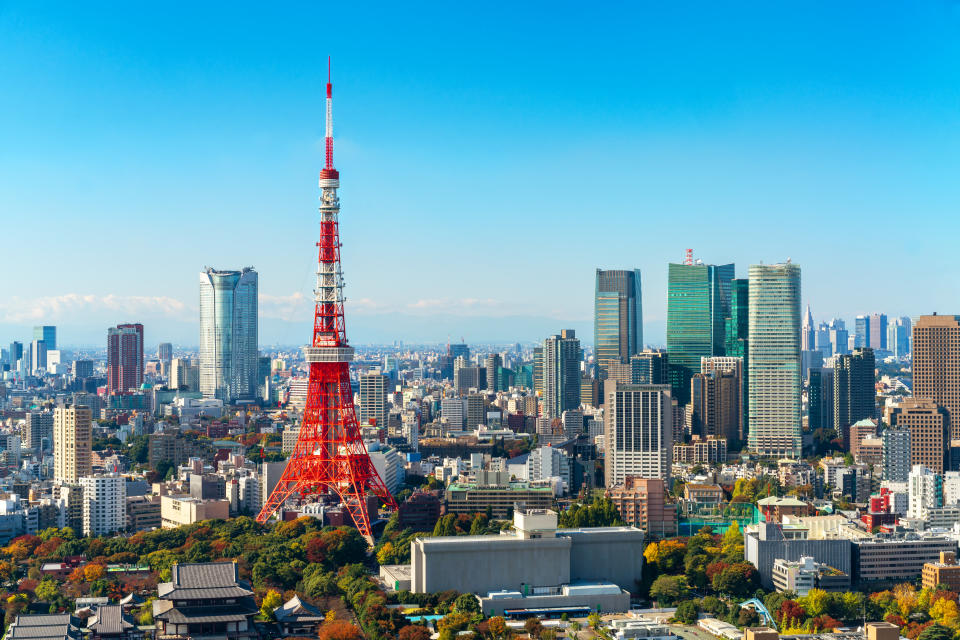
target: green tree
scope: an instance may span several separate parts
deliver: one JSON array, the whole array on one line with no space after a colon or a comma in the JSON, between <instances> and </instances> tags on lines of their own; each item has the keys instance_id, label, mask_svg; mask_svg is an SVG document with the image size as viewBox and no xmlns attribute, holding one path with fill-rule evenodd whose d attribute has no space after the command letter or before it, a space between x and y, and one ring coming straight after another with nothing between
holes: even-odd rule
<instances>
[{"instance_id":1,"label":"green tree","mask_svg":"<svg viewBox=\"0 0 960 640\"><path fill-rule=\"evenodd\" d=\"M935 623L922 631L917 638L917 640L952 640L954 636L954 632L948 627Z\"/></svg>"},{"instance_id":2,"label":"green tree","mask_svg":"<svg viewBox=\"0 0 960 640\"><path fill-rule=\"evenodd\" d=\"M691 600L687 600L680 603L677 607L674 617L685 624L694 624L698 618L699 613L699 609L695 601Z\"/></svg>"},{"instance_id":3,"label":"green tree","mask_svg":"<svg viewBox=\"0 0 960 640\"><path fill-rule=\"evenodd\" d=\"M714 590L727 595L738 597L745 597L753 593L759 585L759 579L755 568L749 563L736 563L725 568L713 576L712 585Z\"/></svg>"},{"instance_id":4,"label":"green tree","mask_svg":"<svg viewBox=\"0 0 960 640\"><path fill-rule=\"evenodd\" d=\"M457 597L455 601L454 607L457 612L471 614L480 613L480 608L477 599L473 594L466 593Z\"/></svg>"},{"instance_id":5,"label":"green tree","mask_svg":"<svg viewBox=\"0 0 960 640\"><path fill-rule=\"evenodd\" d=\"M656 599L660 604L669 606L682 599L687 595L688 590L685 577L681 576L674 576L660 575L653 583L650 588L649 593L650 597Z\"/></svg>"}]
</instances>

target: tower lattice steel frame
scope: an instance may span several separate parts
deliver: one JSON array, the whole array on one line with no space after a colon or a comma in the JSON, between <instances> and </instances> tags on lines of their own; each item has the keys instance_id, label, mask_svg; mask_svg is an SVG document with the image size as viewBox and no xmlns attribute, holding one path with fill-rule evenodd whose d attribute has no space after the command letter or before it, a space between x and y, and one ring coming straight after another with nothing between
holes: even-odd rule
<instances>
[{"instance_id":1,"label":"tower lattice steel frame","mask_svg":"<svg viewBox=\"0 0 960 640\"><path fill-rule=\"evenodd\" d=\"M353 350L348 344L345 333L338 221L339 209L339 174L333 164L332 93L328 62L326 110L325 167L320 173L321 203L319 208L321 220L313 337L311 345L304 349L306 360L309 364L309 382L307 399L297 443L281 478L257 517L257 522L265 522L296 492L302 497L330 493L336 494L351 516L361 534L372 540L370 521L364 496L369 491L380 498L385 505L396 509L396 503L374 466L361 436L354 406L348 364L353 358Z\"/></svg>"}]
</instances>

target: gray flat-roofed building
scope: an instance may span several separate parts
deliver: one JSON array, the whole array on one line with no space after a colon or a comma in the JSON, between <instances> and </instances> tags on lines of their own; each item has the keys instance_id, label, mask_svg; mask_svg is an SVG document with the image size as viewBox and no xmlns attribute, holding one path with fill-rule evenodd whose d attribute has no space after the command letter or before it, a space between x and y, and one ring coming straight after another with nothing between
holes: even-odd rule
<instances>
[{"instance_id":1,"label":"gray flat-roofed building","mask_svg":"<svg viewBox=\"0 0 960 640\"><path fill-rule=\"evenodd\" d=\"M921 576L924 563L939 561L940 551L957 552L958 544L956 540L938 536L926 536L910 535L901 538L877 537L872 539L856 541L853 546L853 560L856 579L860 582L885 581L904 581L916 579Z\"/></svg>"},{"instance_id":2,"label":"gray flat-roofed building","mask_svg":"<svg viewBox=\"0 0 960 640\"><path fill-rule=\"evenodd\" d=\"M761 523L744 531L744 551L745 559L756 567L759 573L762 586L767 589L773 589L773 567L776 560L798 561L804 556L812 557L817 563L825 564L852 576L852 542L847 539L808 539L804 537L789 539L785 536L782 526L772 523Z\"/></svg>"},{"instance_id":3,"label":"gray flat-roofed building","mask_svg":"<svg viewBox=\"0 0 960 640\"><path fill-rule=\"evenodd\" d=\"M635 592L642 574L644 534L642 530L631 527L605 527L578 529L557 529L557 513L545 510L517 510L514 515L515 532L496 536L466 536L417 539L411 542L411 592L428 593L449 590L485 595L491 592L506 590L523 592L532 588L557 588L577 582L612 583L625 590Z\"/></svg>"}]
</instances>

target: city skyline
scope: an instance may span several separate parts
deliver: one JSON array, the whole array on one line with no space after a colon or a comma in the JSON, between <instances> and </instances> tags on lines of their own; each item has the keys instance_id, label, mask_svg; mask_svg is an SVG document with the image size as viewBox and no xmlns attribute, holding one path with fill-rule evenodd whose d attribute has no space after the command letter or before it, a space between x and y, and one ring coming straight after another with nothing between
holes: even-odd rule
<instances>
[{"instance_id":1,"label":"city skyline","mask_svg":"<svg viewBox=\"0 0 960 640\"><path fill-rule=\"evenodd\" d=\"M318 49L311 26L321 10L305 6L256 26L272 34L252 39L250 17L200 8L190 21L123 8L102 19L67 5L49 8L6 5L0 16L0 45L14 99L0 107L4 137L0 165L10 180L0 199L15 232L26 233L28 220L44 219L59 232L46 235L42 261L26 243L11 243L11 263L30 264L31 277L6 282L0 302L0 333L21 336L36 323L63 326L64 345L96 344L105 326L142 321L157 340L196 343L198 304L192 276L207 263L237 269L253 263L261 274L262 344L299 344L310 327L310 239L315 236L316 175L322 163L322 101L324 56L331 54L340 79L340 163L353 179L344 194L353 204L343 223L352 342L414 341L539 339L567 326L590 338L594 269L641 269L646 341L664 343L667 263L680 261L687 247L708 263L745 265L791 259L804 265L805 299L819 319L885 311L890 317L945 312L960 291L927 225L905 224L919 214L946 234L957 230L955 174L959 164L951 82L960 46L952 38L959 16L945 5L878 14L856 6L822 6L735 12L705 5L699 14L649 7L583 21L565 13L509 8L517 28L496 35L493 51L460 44L484 45L506 9L497 7L456 30L457 15L441 13L422 25L402 10L384 9L382 24L334 7L321 15L342 24ZM474 270L455 267L486 260L490 243L476 241L479 219L496 235L504 266ZM580 183L603 226L571 234L584 209L566 185ZM876 278L876 248L896 242L897 267ZM498 184L497 207L478 196L489 181ZM503 285L519 275L538 283L537 290ZM126 269L151 254L164 268ZM774 33L789 22L795 39L783 43ZM397 264L409 277L388 278L386 264ZM881 49L865 45L865 32L886 43ZM843 235L844 228L858 228L856 243ZM135 242L121 242L123 228L134 232ZM230 242L209 242L229 230Z\"/></svg>"}]
</instances>

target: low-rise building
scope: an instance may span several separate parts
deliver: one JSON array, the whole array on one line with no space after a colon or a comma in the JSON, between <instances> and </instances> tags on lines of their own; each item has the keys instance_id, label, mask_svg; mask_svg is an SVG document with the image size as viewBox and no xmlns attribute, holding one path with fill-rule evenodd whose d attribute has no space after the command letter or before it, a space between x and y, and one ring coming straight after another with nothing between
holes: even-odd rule
<instances>
[{"instance_id":1,"label":"low-rise building","mask_svg":"<svg viewBox=\"0 0 960 640\"><path fill-rule=\"evenodd\" d=\"M936 589L939 584L947 585L951 591L960 591L960 564L957 563L956 557L956 553L946 552L941 552L939 558L939 562L928 562L923 565L922 572L922 586L932 590Z\"/></svg>"},{"instance_id":2,"label":"low-rise building","mask_svg":"<svg viewBox=\"0 0 960 640\"><path fill-rule=\"evenodd\" d=\"M78 640L82 637L79 618L66 614L34 614L28 615L22 614L16 616L15 621L8 627L3 640Z\"/></svg>"},{"instance_id":3,"label":"low-rise building","mask_svg":"<svg viewBox=\"0 0 960 640\"><path fill-rule=\"evenodd\" d=\"M157 496L131 496L126 498L126 520L127 530L133 532L160 528L162 524L161 515L161 498Z\"/></svg>"},{"instance_id":4,"label":"low-rise building","mask_svg":"<svg viewBox=\"0 0 960 640\"><path fill-rule=\"evenodd\" d=\"M859 582L884 581L909 581L920 577L925 563L939 561L941 551L956 553L958 547L957 541L938 535L923 535L911 534L899 536L884 534L865 539L855 540L853 544L855 576Z\"/></svg>"},{"instance_id":5,"label":"low-rise building","mask_svg":"<svg viewBox=\"0 0 960 640\"><path fill-rule=\"evenodd\" d=\"M606 495L617 508L624 523L640 528L650 537L663 538L677 535L678 519L676 505L667 501L667 490L664 480L657 478L643 478L636 476L627 476L623 484L608 489Z\"/></svg>"},{"instance_id":6,"label":"low-rise building","mask_svg":"<svg viewBox=\"0 0 960 640\"><path fill-rule=\"evenodd\" d=\"M238 578L237 564L231 562L174 564L171 570L171 581L157 586L158 598L153 601L153 615L157 630L157 638L189 638L196 640L223 638L257 638L259 634L253 624L254 617L258 612L249 585Z\"/></svg>"},{"instance_id":7,"label":"low-rise building","mask_svg":"<svg viewBox=\"0 0 960 640\"><path fill-rule=\"evenodd\" d=\"M305 602L295 594L290 600L274 610L274 615L284 636L312 637L316 636L318 627L325 621L324 611Z\"/></svg>"},{"instance_id":8,"label":"low-rise building","mask_svg":"<svg viewBox=\"0 0 960 640\"><path fill-rule=\"evenodd\" d=\"M799 596L806 596L812 588L817 588L827 591L846 591L851 587L850 575L821 563L816 563L812 557L804 556L797 561L789 561L782 559L777 559L774 563L772 571L773 584L777 591L782 593L788 591L795 593Z\"/></svg>"},{"instance_id":9,"label":"low-rise building","mask_svg":"<svg viewBox=\"0 0 960 640\"><path fill-rule=\"evenodd\" d=\"M166 528L173 528L206 520L215 519L228 519L230 504L228 500L200 500L184 495L163 495L161 499L161 527Z\"/></svg>"},{"instance_id":10,"label":"low-rise building","mask_svg":"<svg viewBox=\"0 0 960 640\"><path fill-rule=\"evenodd\" d=\"M702 504L707 504L716 505L723 501L723 491L719 485L711 484L691 484L689 483L684 485L683 490L684 499L690 501Z\"/></svg>"},{"instance_id":11,"label":"low-rise building","mask_svg":"<svg viewBox=\"0 0 960 640\"><path fill-rule=\"evenodd\" d=\"M769 522L782 522L785 516L807 516L812 515L816 512L812 505L794 497L782 497L770 496L757 501L758 508L760 509L765 519Z\"/></svg>"},{"instance_id":12,"label":"low-rise building","mask_svg":"<svg viewBox=\"0 0 960 640\"><path fill-rule=\"evenodd\" d=\"M447 513L462 514L483 513L489 507L494 518L505 519L510 517L515 505L521 503L532 509L549 509L553 504L553 488L532 486L528 483L511 482L504 484L487 486L482 483L457 482L449 485L445 493L445 504Z\"/></svg>"}]
</instances>

